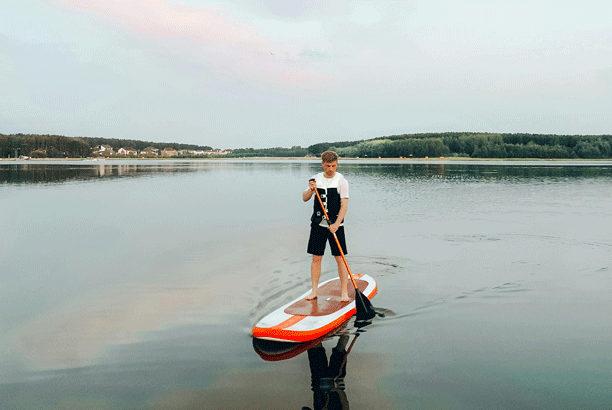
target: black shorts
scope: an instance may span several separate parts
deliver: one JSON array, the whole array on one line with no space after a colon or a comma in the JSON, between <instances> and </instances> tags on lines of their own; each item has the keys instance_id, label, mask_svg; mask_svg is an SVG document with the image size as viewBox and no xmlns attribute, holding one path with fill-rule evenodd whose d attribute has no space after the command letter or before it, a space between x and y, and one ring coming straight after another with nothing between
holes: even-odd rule
<instances>
[{"instance_id":1,"label":"black shorts","mask_svg":"<svg viewBox=\"0 0 612 410\"><path fill-rule=\"evenodd\" d=\"M326 247L326 243L329 242L333 256L342 256L332 234L327 227L323 227L319 225L313 225L311 228L307 251L309 254L321 256L323 255ZM347 252L344 229L342 225L336 232L336 235L344 253L347 254Z\"/></svg>"}]
</instances>

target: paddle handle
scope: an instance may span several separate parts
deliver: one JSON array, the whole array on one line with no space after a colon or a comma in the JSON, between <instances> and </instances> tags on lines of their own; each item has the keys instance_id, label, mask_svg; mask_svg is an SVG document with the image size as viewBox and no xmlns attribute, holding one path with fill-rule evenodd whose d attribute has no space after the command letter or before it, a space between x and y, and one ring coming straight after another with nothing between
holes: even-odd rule
<instances>
[{"instance_id":1,"label":"paddle handle","mask_svg":"<svg viewBox=\"0 0 612 410\"><path fill-rule=\"evenodd\" d=\"M352 283L355 289L359 289L354 279L343 251L335 232L331 232L334 238L348 273ZM332 226L331 225L327 212L316 187L315 187L314 191L316 195L320 205L323 211L328 226ZM309 180L314 182L314 179Z\"/></svg>"}]
</instances>

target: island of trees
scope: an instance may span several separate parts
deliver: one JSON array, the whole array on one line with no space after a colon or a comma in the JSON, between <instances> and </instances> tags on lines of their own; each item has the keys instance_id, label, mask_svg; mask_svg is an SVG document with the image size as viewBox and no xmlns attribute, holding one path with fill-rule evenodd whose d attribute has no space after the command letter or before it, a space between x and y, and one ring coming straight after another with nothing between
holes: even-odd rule
<instances>
[{"instance_id":1,"label":"island of trees","mask_svg":"<svg viewBox=\"0 0 612 410\"><path fill-rule=\"evenodd\" d=\"M203 156L208 157L293 157L316 156L328 149L335 150L341 157L366 158L419 158L454 157L487 158L594 159L612 159L612 135L562 135L450 132L394 135L365 140L337 142L323 142L306 147L294 146L290 148L242 148L229 151L215 150L208 146L173 143L157 143L135 140L17 134L11 135L0 134L0 157L14 157L18 155L55 158L66 157L86 157L103 154L108 151L100 147L110 147L114 153L127 152L147 153L153 156L152 150L164 151L171 157ZM128 152L127 147L133 150Z\"/></svg>"}]
</instances>

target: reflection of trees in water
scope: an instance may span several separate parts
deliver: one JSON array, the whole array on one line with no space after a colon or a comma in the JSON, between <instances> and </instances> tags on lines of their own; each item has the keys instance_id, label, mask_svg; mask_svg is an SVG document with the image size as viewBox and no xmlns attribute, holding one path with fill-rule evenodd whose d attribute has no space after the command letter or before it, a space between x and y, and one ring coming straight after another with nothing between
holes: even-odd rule
<instances>
[{"instance_id":1,"label":"reflection of trees in water","mask_svg":"<svg viewBox=\"0 0 612 410\"><path fill-rule=\"evenodd\" d=\"M88 163L78 164L4 164L0 165L0 183L26 184L31 183L59 183L73 181L82 181L103 178L135 177L161 173L174 173L197 172L210 170L210 164L205 163L175 162L166 162L151 164L110 164L102 163L92 164Z\"/></svg>"},{"instance_id":2,"label":"reflection of trees in water","mask_svg":"<svg viewBox=\"0 0 612 410\"><path fill-rule=\"evenodd\" d=\"M453 164L446 163L392 164L352 164L342 163L344 174L352 173L387 178L425 178L468 179L513 180L541 178L547 179L574 178L612 178L612 166L604 164L598 164L578 165L574 164L544 165L540 163L528 164Z\"/></svg>"},{"instance_id":3,"label":"reflection of trees in water","mask_svg":"<svg viewBox=\"0 0 612 410\"><path fill-rule=\"evenodd\" d=\"M120 177L134 177L162 173L176 173L197 172L230 168L235 172L267 172L273 174L280 172L288 172L294 175L301 175L304 171L316 173L321 165L307 162L212 161L168 161L133 163L111 163L101 162L61 163L46 164L36 163L16 163L0 164L0 183L24 184L29 183L58 183L79 180ZM540 178L551 180L573 178L579 179L594 178L612 178L612 166L608 164L544 164L540 163L526 164L506 164L400 163L387 164L373 163L357 163L343 162L341 172L347 175L373 176L388 179L421 178L441 178L451 180L472 180L476 179L493 180L516 180Z\"/></svg>"}]
</instances>

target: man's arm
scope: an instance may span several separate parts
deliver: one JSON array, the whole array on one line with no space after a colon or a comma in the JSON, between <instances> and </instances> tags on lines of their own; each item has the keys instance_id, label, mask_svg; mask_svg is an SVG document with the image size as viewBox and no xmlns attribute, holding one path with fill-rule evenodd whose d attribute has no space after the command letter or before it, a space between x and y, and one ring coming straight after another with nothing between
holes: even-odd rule
<instances>
[{"instance_id":1,"label":"man's arm","mask_svg":"<svg viewBox=\"0 0 612 410\"><path fill-rule=\"evenodd\" d=\"M303 192L303 201L305 202L309 201L312 196L314 192L314 189L316 189L316 184L314 180L310 180L309 183L309 188L304 191Z\"/></svg>"}]
</instances>

